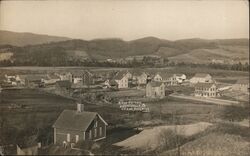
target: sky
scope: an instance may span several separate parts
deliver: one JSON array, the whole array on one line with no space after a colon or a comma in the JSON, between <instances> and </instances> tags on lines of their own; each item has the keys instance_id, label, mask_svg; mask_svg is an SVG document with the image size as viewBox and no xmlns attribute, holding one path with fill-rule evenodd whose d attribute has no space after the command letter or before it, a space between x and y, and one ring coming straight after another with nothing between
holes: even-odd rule
<instances>
[{"instance_id":1,"label":"sky","mask_svg":"<svg viewBox=\"0 0 250 156\"><path fill-rule=\"evenodd\" d=\"M28 32L68 37L89 40L99 38L121 38L125 40L131 40L149 36L152 36L164 39L173 40L188 38L221 39L224 38L249 38L249 6L248 1L240 0L195 0L191 1L177 0L133 0L85 0L81 1L77 0L51 0L33 1L29 0L23 1L0 1L0 30L6 30L20 32Z\"/></svg>"}]
</instances>

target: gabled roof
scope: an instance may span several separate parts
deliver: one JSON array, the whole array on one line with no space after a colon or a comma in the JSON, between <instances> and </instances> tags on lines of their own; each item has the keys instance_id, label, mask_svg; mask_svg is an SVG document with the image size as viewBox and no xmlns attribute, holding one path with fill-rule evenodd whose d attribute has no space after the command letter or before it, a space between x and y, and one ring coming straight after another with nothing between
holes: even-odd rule
<instances>
[{"instance_id":1,"label":"gabled roof","mask_svg":"<svg viewBox=\"0 0 250 156\"><path fill-rule=\"evenodd\" d=\"M27 75L26 78L27 80L32 81L40 81L42 79L47 79L47 75L39 74L30 74L32 75Z\"/></svg>"},{"instance_id":2,"label":"gabled roof","mask_svg":"<svg viewBox=\"0 0 250 156\"><path fill-rule=\"evenodd\" d=\"M181 74L177 73L179 74L174 74L179 77L180 77L186 74Z\"/></svg>"},{"instance_id":3,"label":"gabled roof","mask_svg":"<svg viewBox=\"0 0 250 156\"><path fill-rule=\"evenodd\" d=\"M86 131L89 126L91 123L95 118L97 115L107 126L107 124L98 113L94 112L89 112L85 111L81 112L77 112L76 110L64 110L60 115L56 121L53 126L55 128L69 129L73 130Z\"/></svg>"},{"instance_id":4,"label":"gabled roof","mask_svg":"<svg viewBox=\"0 0 250 156\"><path fill-rule=\"evenodd\" d=\"M85 74L89 74L87 75L93 76L94 74L88 70L86 70L82 73Z\"/></svg>"},{"instance_id":5,"label":"gabled roof","mask_svg":"<svg viewBox=\"0 0 250 156\"><path fill-rule=\"evenodd\" d=\"M216 84L214 83L199 83L195 84L195 87L204 88L210 88L214 85Z\"/></svg>"},{"instance_id":6,"label":"gabled roof","mask_svg":"<svg viewBox=\"0 0 250 156\"><path fill-rule=\"evenodd\" d=\"M196 73L194 77L205 78L206 76L210 76L210 74L204 73Z\"/></svg>"},{"instance_id":7,"label":"gabled roof","mask_svg":"<svg viewBox=\"0 0 250 156\"><path fill-rule=\"evenodd\" d=\"M48 77L48 79L59 79L61 78L57 75L53 74L49 74Z\"/></svg>"},{"instance_id":8,"label":"gabled roof","mask_svg":"<svg viewBox=\"0 0 250 156\"><path fill-rule=\"evenodd\" d=\"M67 80L62 80L64 81L58 81L55 83L59 86L63 88L70 88L71 86L71 82Z\"/></svg>"},{"instance_id":9,"label":"gabled roof","mask_svg":"<svg viewBox=\"0 0 250 156\"><path fill-rule=\"evenodd\" d=\"M158 73L163 79L167 79L173 76L173 74L169 74L165 72L160 72L162 73L159 72L154 75L155 77Z\"/></svg>"},{"instance_id":10,"label":"gabled roof","mask_svg":"<svg viewBox=\"0 0 250 156\"><path fill-rule=\"evenodd\" d=\"M115 80L120 80L124 77L126 73L122 72L118 72L113 78Z\"/></svg>"},{"instance_id":11,"label":"gabled roof","mask_svg":"<svg viewBox=\"0 0 250 156\"><path fill-rule=\"evenodd\" d=\"M133 76L141 76L143 74L149 75L145 72L143 71L134 71L133 74Z\"/></svg>"},{"instance_id":12,"label":"gabled roof","mask_svg":"<svg viewBox=\"0 0 250 156\"><path fill-rule=\"evenodd\" d=\"M164 83L160 82L156 82L154 81L147 84L150 85L153 87L159 87Z\"/></svg>"},{"instance_id":13,"label":"gabled roof","mask_svg":"<svg viewBox=\"0 0 250 156\"><path fill-rule=\"evenodd\" d=\"M249 78L246 78L242 79L238 79L236 83L237 84L249 84Z\"/></svg>"},{"instance_id":14,"label":"gabled roof","mask_svg":"<svg viewBox=\"0 0 250 156\"><path fill-rule=\"evenodd\" d=\"M118 85L118 84L115 80L111 79L109 82L109 84L113 86Z\"/></svg>"},{"instance_id":15,"label":"gabled roof","mask_svg":"<svg viewBox=\"0 0 250 156\"><path fill-rule=\"evenodd\" d=\"M73 71L72 74L74 77L82 77L83 76L83 72L81 71Z\"/></svg>"}]
</instances>

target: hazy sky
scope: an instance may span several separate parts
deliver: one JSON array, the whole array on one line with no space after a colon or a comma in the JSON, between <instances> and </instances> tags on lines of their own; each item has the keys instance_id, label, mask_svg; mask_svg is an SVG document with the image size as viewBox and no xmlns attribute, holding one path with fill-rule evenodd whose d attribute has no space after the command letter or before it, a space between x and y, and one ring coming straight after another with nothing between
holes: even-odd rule
<instances>
[{"instance_id":1,"label":"hazy sky","mask_svg":"<svg viewBox=\"0 0 250 156\"><path fill-rule=\"evenodd\" d=\"M249 32L249 5L247 1L232 0L188 1L179 0L175 1L164 1L138 0L134 1L130 0L104 0L100 1L94 0L76 1L78 0L61 1L57 0L51 1L4 1L0 2L0 29L21 32L28 32L61 36L84 39L105 38L121 38L128 40L149 36L153 36L166 39L173 40L187 38L206 38L210 39L219 38L248 38Z\"/></svg>"}]
</instances>

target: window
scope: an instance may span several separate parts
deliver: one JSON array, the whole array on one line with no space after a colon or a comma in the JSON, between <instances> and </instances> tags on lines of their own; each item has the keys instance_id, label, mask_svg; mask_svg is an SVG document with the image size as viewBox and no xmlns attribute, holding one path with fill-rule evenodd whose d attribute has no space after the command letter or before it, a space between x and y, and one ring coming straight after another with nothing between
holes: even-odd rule
<instances>
[{"instance_id":1,"label":"window","mask_svg":"<svg viewBox=\"0 0 250 156\"><path fill-rule=\"evenodd\" d=\"M95 129L98 125L98 121L96 120L94 125Z\"/></svg>"},{"instance_id":2,"label":"window","mask_svg":"<svg viewBox=\"0 0 250 156\"><path fill-rule=\"evenodd\" d=\"M83 135L83 140L85 140L85 131Z\"/></svg>"},{"instance_id":3,"label":"window","mask_svg":"<svg viewBox=\"0 0 250 156\"><path fill-rule=\"evenodd\" d=\"M97 137L97 129L95 127L94 132L94 137Z\"/></svg>"},{"instance_id":4,"label":"window","mask_svg":"<svg viewBox=\"0 0 250 156\"><path fill-rule=\"evenodd\" d=\"M102 127L99 127L99 135L102 136Z\"/></svg>"},{"instance_id":5,"label":"window","mask_svg":"<svg viewBox=\"0 0 250 156\"><path fill-rule=\"evenodd\" d=\"M89 134L89 139L92 139L92 131L90 129Z\"/></svg>"},{"instance_id":6,"label":"window","mask_svg":"<svg viewBox=\"0 0 250 156\"><path fill-rule=\"evenodd\" d=\"M76 144L79 140L79 135L74 136L76 137Z\"/></svg>"},{"instance_id":7,"label":"window","mask_svg":"<svg viewBox=\"0 0 250 156\"><path fill-rule=\"evenodd\" d=\"M67 142L70 142L70 134L67 134Z\"/></svg>"}]
</instances>

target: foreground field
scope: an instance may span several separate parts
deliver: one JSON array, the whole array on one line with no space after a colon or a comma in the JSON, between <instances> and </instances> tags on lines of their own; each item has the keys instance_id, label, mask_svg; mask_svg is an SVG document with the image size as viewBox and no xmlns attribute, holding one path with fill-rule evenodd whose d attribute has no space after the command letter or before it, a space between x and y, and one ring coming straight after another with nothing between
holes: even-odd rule
<instances>
[{"instance_id":1,"label":"foreground field","mask_svg":"<svg viewBox=\"0 0 250 156\"><path fill-rule=\"evenodd\" d=\"M184 144L178 149L169 150L162 153L163 156L177 156L178 154L178 150L181 155L194 156L198 156L202 155L207 156L233 156L231 155L238 156L248 156L250 152L250 133L249 128L235 125L233 124L222 124L218 125L218 124L211 127L207 130L199 135L195 137L195 139L188 142Z\"/></svg>"}]
</instances>

